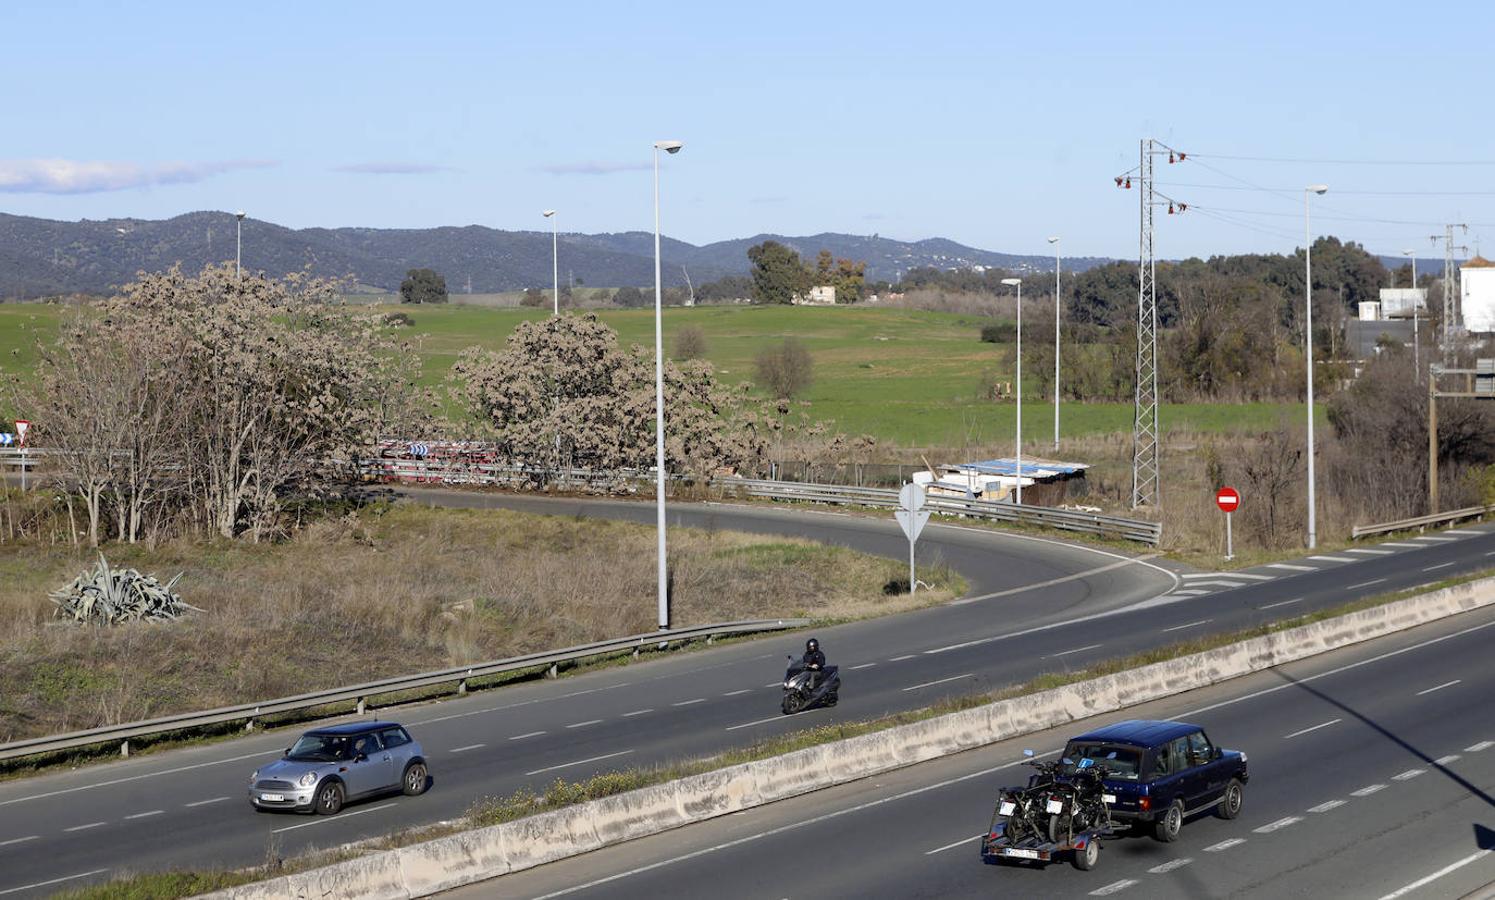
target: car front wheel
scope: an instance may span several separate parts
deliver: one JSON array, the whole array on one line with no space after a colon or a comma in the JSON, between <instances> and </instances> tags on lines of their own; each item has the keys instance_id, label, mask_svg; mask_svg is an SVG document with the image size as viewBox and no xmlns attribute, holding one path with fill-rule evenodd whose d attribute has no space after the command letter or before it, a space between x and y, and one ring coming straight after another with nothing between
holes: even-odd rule
<instances>
[{"instance_id":1,"label":"car front wheel","mask_svg":"<svg viewBox=\"0 0 1495 900\"><path fill-rule=\"evenodd\" d=\"M1154 835L1157 840L1163 842L1174 842L1179 838L1184 818L1184 809L1182 801L1176 799L1162 814L1154 824Z\"/></svg>"},{"instance_id":2,"label":"car front wheel","mask_svg":"<svg viewBox=\"0 0 1495 900\"><path fill-rule=\"evenodd\" d=\"M344 805L345 793L343 785L338 781L326 782L318 789L315 804L315 810L318 814L327 815L333 815L340 811Z\"/></svg>"},{"instance_id":3,"label":"car front wheel","mask_svg":"<svg viewBox=\"0 0 1495 900\"><path fill-rule=\"evenodd\" d=\"M418 796L426 791L428 782L428 772L426 766L422 763L412 763L406 767L402 781L402 792L408 796Z\"/></svg>"},{"instance_id":4,"label":"car front wheel","mask_svg":"<svg viewBox=\"0 0 1495 900\"><path fill-rule=\"evenodd\" d=\"M1237 818L1241 811L1243 800L1243 789L1241 783L1233 778L1229 783L1225 792L1216 809L1217 814L1221 819L1230 820Z\"/></svg>"}]
</instances>

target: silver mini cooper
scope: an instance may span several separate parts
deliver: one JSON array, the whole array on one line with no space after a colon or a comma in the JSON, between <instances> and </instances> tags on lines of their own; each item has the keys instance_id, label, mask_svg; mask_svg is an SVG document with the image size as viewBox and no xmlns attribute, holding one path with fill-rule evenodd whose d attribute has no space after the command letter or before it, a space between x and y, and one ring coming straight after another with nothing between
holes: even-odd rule
<instances>
[{"instance_id":1,"label":"silver mini cooper","mask_svg":"<svg viewBox=\"0 0 1495 900\"><path fill-rule=\"evenodd\" d=\"M251 775L248 794L251 803L257 811L288 810L334 815L350 800L396 790L412 797L426 792L430 774L421 747L400 724L389 722L356 722L312 730L300 737L281 759L258 769Z\"/></svg>"}]
</instances>

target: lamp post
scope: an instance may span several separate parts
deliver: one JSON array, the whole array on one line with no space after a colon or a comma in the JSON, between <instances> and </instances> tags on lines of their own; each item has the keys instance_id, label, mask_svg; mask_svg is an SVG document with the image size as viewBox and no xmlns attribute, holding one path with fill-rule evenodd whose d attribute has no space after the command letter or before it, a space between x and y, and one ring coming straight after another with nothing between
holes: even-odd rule
<instances>
[{"instance_id":1,"label":"lamp post","mask_svg":"<svg viewBox=\"0 0 1495 900\"><path fill-rule=\"evenodd\" d=\"M659 166L660 150L674 155L682 149L683 143L677 140L661 140L653 143L654 197L655 315L656 399L656 493L658 558L657 562L658 622L660 630L668 630L670 619L667 574L666 535L664 412L662 338L662 295L660 241Z\"/></svg>"},{"instance_id":2,"label":"lamp post","mask_svg":"<svg viewBox=\"0 0 1495 900\"><path fill-rule=\"evenodd\" d=\"M243 210L235 212L236 224L236 280L241 280L241 260L242 238L242 222L247 214Z\"/></svg>"},{"instance_id":3,"label":"lamp post","mask_svg":"<svg viewBox=\"0 0 1495 900\"><path fill-rule=\"evenodd\" d=\"M1419 304L1415 292L1412 299L1414 326L1413 344L1414 356L1414 376L1418 383L1421 382L1419 338ZM1416 257L1414 249L1404 249L1402 253L1410 259L1411 269L1411 287L1414 292L1417 288L1416 268Z\"/></svg>"},{"instance_id":4,"label":"lamp post","mask_svg":"<svg viewBox=\"0 0 1495 900\"><path fill-rule=\"evenodd\" d=\"M554 315L559 315L558 266L558 238L556 210L546 210L542 213L543 217L551 219L553 230L553 287Z\"/></svg>"},{"instance_id":5,"label":"lamp post","mask_svg":"<svg viewBox=\"0 0 1495 900\"><path fill-rule=\"evenodd\" d=\"M1022 455L1021 451L1022 435L1021 346L1022 325L1021 306L1021 278L1005 278L1001 283L1008 286L1013 286L1017 288L1016 373L1015 391L1016 397L1016 435L1015 439L1016 469L1016 504L1022 505Z\"/></svg>"},{"instance_id":6,"label":"lamp post","mask_svg":"<svg viewBox=\"0 0 1495 900\"><path fill-rule=\"evenodd\" d=\"M1323 195L1328 189L1327 185L1308 185L1304 190L1305 208L1305 308L1307 426L1307 547L1314 550L1316 544L1314 408L1312 313L1311 236L1309 213L1310 199L1313 194Z\"/></svg>"},{"instance_id":7,"label":"lamp post","mask_svg":"<svg viewBox=\"0 0 1495 900\"><path fill-rule=\"evenodd\" d=\"M1060 348L1061 292L1061 260L1058 244L1060 237L1052 236L1047 239L1049 243L1055 246L1055 287L1054 374L1054 451L1058 453L1060 438Z\"/></svg>"}]
</instances>

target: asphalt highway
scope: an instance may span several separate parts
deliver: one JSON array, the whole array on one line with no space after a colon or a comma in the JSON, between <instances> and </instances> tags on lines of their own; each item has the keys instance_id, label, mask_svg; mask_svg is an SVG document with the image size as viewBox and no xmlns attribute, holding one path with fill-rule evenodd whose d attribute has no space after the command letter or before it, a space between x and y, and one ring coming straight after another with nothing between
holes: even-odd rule
<instances>
[{"instance_id":1,"label":"asphalt highway","mask_svg":"<svg viewBox=\"0 0 1495 900\"><path fill-rule=\"evenodd\" d=\"M1305 560L1271 574L1186 578L1119 554L980 529L930 525L921 541L921 553L938 554L968 578L972 591L948 606L825 629L817 634L844 677L841 706L786 719L777 713L784 656L802 648L803 635L776 636L380 713L409 726L430 758L434 787L422 798L395 797L353 805L334 818L255 814L244 799L250 771L275 757L295 736L288 730L0 784L0 896L33 896L131 871L177 867L238 866L457 816L477 798L544 786L559 776L575 781L601 771L669 761L743 745L766 736L835 720L866 718L1125 654L1217 630L1230 630L1484 567L1495 553L1495 528L1463 529L1363 556ZM748 506L672 506L672 523L802 535L901 558L907 546L892 520ZM510 505L553 512L652 520L652 508L638 504L441 493L424 498L465 505ZM328 684L357 680L345 673L328 673Z\"/></svg>"},{"instance_id":2,"label":"asphalt highway","mask_svg":"<svg viewBox=\"0 0 1495 900\"><path fill-rule=\"evenodd\" d=\"M1278 897L1457 898L1495 880L1495 671L1489 650L1495 631L1495 610L1487 609L1195 692L681 829L462 889L453 897L687 898L751 898L928 897ZM1227 822L1207 813L1191 817L1176 844L1136 835L1105 841L1095 870L1081 873L1063 861L1048 866L983 864L977 851L1000 785L1024 783L1021 748L1055 753L1069 736L1123 718L1170 718L1201 724L1217 743L1248 753L1250 776L1241 818Z\"/></svg>"}]
</instances>

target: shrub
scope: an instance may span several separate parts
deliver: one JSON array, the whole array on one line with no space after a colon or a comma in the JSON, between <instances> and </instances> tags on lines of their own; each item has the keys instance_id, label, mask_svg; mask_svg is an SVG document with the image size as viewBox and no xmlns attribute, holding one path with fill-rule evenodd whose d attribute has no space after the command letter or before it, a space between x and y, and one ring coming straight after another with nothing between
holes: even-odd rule
<instances>
[{"instance_id":1,"label":"shrub","mask_svg":"<svg viewBox=\"0 0 1495 900\"><path fill-rule=\"evenodd\" d=\"M707 341L704 331L698 326L691 325L683 328L676 334L674 358L684 360L704 358L707 352Z\"/></svg>"},{"instance_id":2,"label":"shrub","mask_svg":"<svg viewBox=\"0 0 1495 900\"><path fill-rule=\"evenodd\" d=\"M996 322L983 325L980 336L981 342L996 343L1006 343L1015 342L1017 331L1015 323L1009 322Z\"/></svg>"},{"instance_id":3,"label":"shrub","mask_svg":"<svg viewBox=\"0 0 1495 900\"><path fill-rule=\"evenodd\" d=\"M813 361L809 352L801 342L794 338L786 338L780 345L762 350L757 356L755 361L757 380L777 398L790 398L806 389L813 382Z\"/></svg>"}]
</instances>

